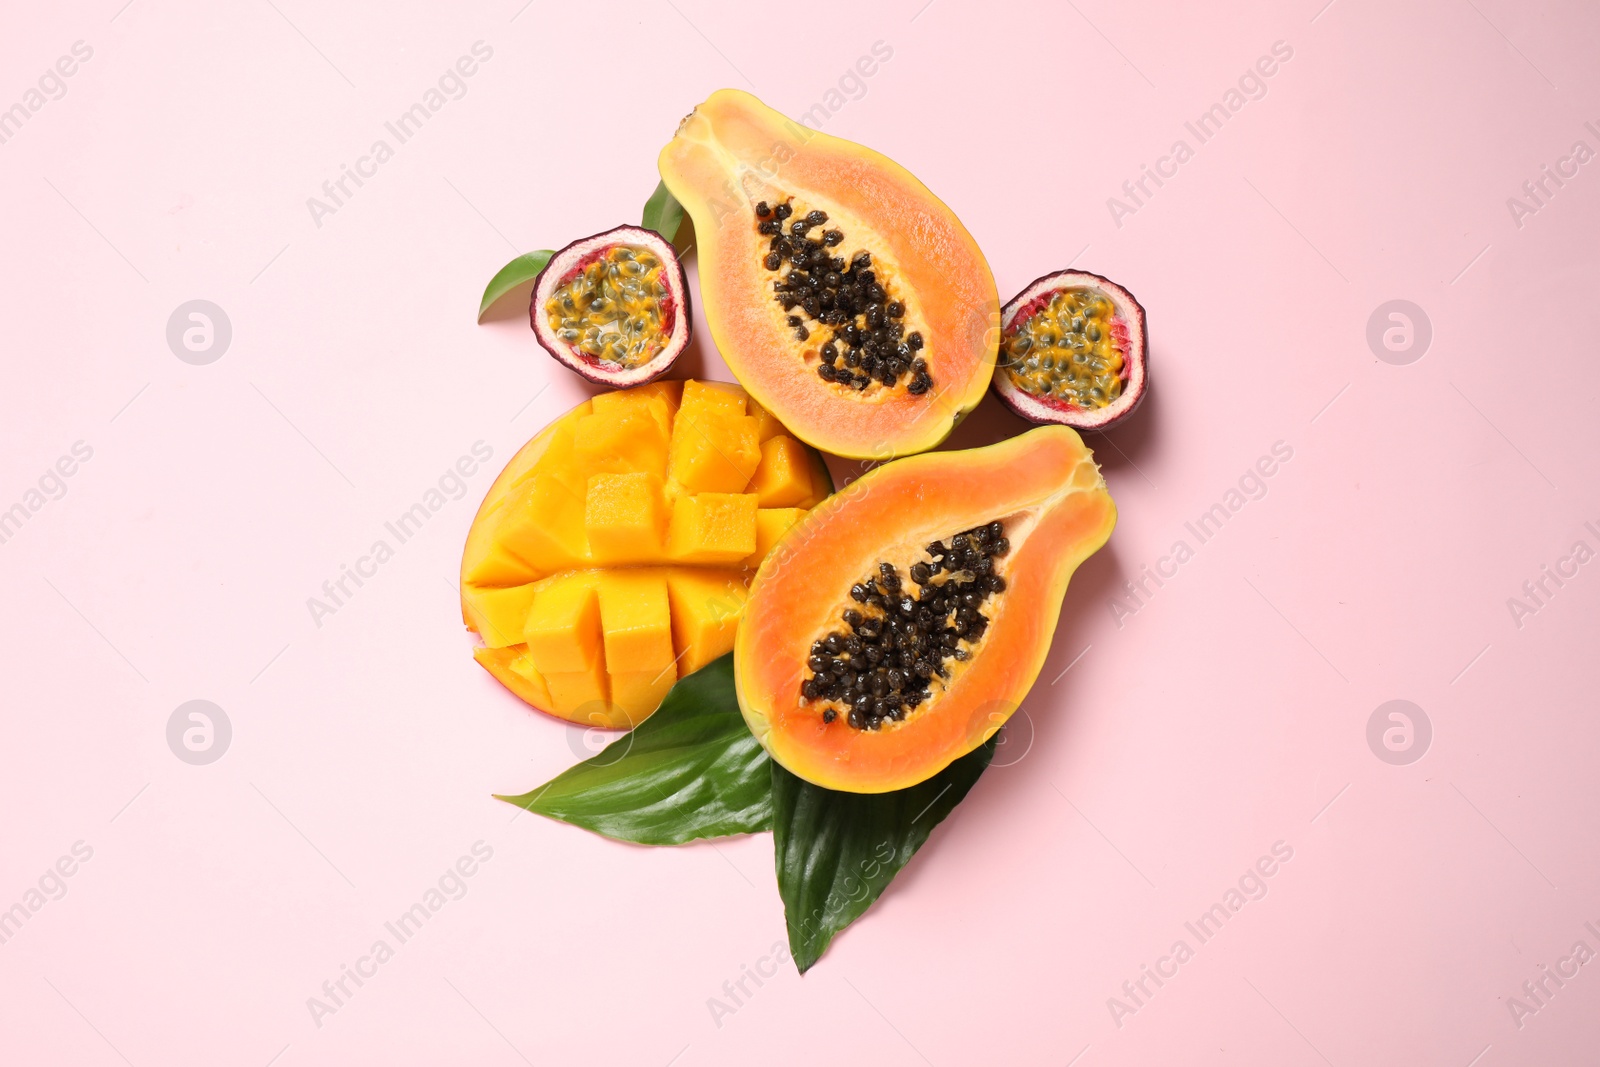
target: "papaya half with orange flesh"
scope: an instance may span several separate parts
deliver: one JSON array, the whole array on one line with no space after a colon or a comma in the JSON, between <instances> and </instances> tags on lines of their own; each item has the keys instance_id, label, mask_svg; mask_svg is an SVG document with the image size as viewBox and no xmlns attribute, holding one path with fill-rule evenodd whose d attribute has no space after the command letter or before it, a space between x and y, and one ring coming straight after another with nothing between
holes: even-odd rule
<instances>
[{"instance_id":1,"label":"papaya half with orange flesh","mask_svg":"<svg viewBox=\"0 0 1600 1067\"><path fill-rule=\"evenodd\" d=\"M694 220L703 308L718 348L743 387L803 441L845 457L885 459L936 446L982 397L994 372L998 339L998 296L992 273L976 243L954 214L907 170L873 150L796 124L747 93L721 89L686 117L657 161L664 182Z\"/></svg>"},{"instance_id":2,"label":"papaya half with orange flesh","mask_svg":"<svg viewBox=\"0 0 1600 1067\"><path fill-rule=\"evenodd\" d=\"M833 488L820 456L792 436L738 387L721 383L660 381L632 389L600 394L556 420L518 452L492 484L468 533L460 572L463 621L483 641L473 655L501 683L532 706L585 726L632 727L652 713L676 680L730 651L751 575L781 534Z\"/></svg>"},{"instance_id":3,"label":"papaya half with orange flesh","mask_svg":"<svg viewBox=\"0 0 1600 1067\"><path fill-rule=\"evenodd\" d=\"M1072 428L1049 425L987 447L909 457L877 468L816 507L781 539L756 573L735 642L736 683L741 710L753 733L775 761L813 784L836 790L871 793L902 789L927 779L989 739L1022 702L1046 659L1068 582L1077 566L1107 542L1117 512L1092 455Z\"/></svg>"}]
</instances>

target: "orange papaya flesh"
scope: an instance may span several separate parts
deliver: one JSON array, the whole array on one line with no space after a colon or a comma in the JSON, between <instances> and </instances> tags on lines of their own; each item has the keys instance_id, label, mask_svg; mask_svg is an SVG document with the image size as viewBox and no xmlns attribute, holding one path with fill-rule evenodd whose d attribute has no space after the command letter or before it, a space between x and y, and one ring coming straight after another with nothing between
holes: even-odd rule
<instances>
[{"instance_id":1,"label":"orange papaya flesh","mask_svg":"<svg viewBox=\"0 0 1600 1067\"><path fill-rule=\"evenodd\" d=\"M904 168L868 148L795 124L747 93L721 89L688 115L658 160L661 177L695 222L702 304L719 350L743 386L800 439L827 452L854 458L884 459L931 449L982 398L996 366L999 303L992 272L975 242L953 213Z\"/></svg>"},{"instance_id":2,"label":"orange papaya flesh","mask_svg":"<svg viewBox=\"0 0 1600 1067\"><path fill-rule=\"evenodd\" d=\"M825 788L866 793L898 790L925 780L986 741L1022 703L1046 658L1069 579L1078 565L1106 543L1117 513L1091 453L1073 429L1049 425L988 447L908 457L877 468L805 514L778 543L756 574L735 643L735 676L741 709L752 731L773 759L795 774ZM890 685L889 669L899 670L904 688ZM920 698L911 689L920 681L927 690Z\"/></svg>"},{"instance_id":3,"label":"orange papaya flesh","mask_svg":"<svg viewBox=\"0 0 1600 1067\"><path fill-rule=\"evenodd\" d=\"M634 725L653 712L675 680L730 651L754 570L782 532L833 489L820 455L799 442L738 387L722 383L660 381L586 400L550 424L515 454L490 487L468 533L460 571L463 621L483 641L473 655L503 685L535 708L584 725L621 728Z\"/></svg>"}]
</instances>

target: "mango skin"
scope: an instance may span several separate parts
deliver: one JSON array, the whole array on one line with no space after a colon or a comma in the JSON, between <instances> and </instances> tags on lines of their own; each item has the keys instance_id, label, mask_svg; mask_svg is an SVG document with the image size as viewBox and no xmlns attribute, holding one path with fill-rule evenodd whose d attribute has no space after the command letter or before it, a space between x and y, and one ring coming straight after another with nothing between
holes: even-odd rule
<instances>
[{"instance_id":1,"label":"mango skin","mask_svg":"<svg viewBox=\"0 0 1600 1067\"><path fill-rule=\"evenodd\" d=\"M875 793L903 789L926 780L989 739L1020 706L1044 665L1071 575L1081 563L1106 543L1116 523L1116 508L1090 452L1072 428L1048 425L987 447L914 456L879 466L808 512L778 543L756 574L734 646L735 679L741 709L752 732L775 761L813 784L840 791ZM800 689L811 642L837 627L851 585L876 568L889 537L897 544L922 545L997 519L1005 520L1011 547L1001 571L1009 586L995 598L989 631L943 693L903 721L877 730L855 730L842 716L826 724L816 703L801 701Z\"/></svg>"},{"instance_id":2,"label":"mango skin","mask_svg":"<svg viewBox=\"0 0 1600 1067\"><path fill-rule=\"evenodd\" d=\"M676 679L731 650L752 574L780 531L832 491L832 481L819 454L797 441L738 386L725 383L658 381L640 387L601 394L554 420L513 456L488 490L468 533L460 567L463 622L483 643L473 654L478 663L529 705L585 727L628 728L649 717ZM759 497L773 493L795 505L766 508ZM687 483L673 476L675 454Z\"/></svg>"}]
</instances>

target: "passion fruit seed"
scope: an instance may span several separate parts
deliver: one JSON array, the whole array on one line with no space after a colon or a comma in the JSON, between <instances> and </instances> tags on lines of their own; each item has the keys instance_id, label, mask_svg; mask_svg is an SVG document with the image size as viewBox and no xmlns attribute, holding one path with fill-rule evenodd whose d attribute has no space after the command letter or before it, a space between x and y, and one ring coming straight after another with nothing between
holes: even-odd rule
<instances>
[{"instance_id":1,"label":"passion fruit seed","mask_svg":"<svg viewBox=\"0 0 1600 1067\"><path fill-rule=\"evenodd\" d=\"M1115 323L1113 303L1103 294L1085 286L1058 290L1031 313L1025 312L1007 333L1001 348L1004 371L1019 388L1037 397L1058 399L1079 408L1102 408L1122 393L1126 330Z\"/></svg>"},{"instance_id":2,"label":"passion fruit seed","mask_svg":"<svg viewBox=\"0 0 1600 1067\"><path fill-rule=\"evenodd\" d=\"M920 332L904 332L905 302L891 298L871 266L871 254L863 249L848 261L827 251L842 243L846 236L837 228L824 229L829 215L816 209L790 221L794 209L789 202L770 205L764 200L755 206L758 232L771 238L762 265L771 272L789 265L774 285L774 299L784 308L797 340L806 341L819 325L829 328L828 339L821 347L817 374L824 379L864 392L874 381L892 388L909 375L907 391L917 396L928 392L933 384L926 360L916 355L924 346Z\"/></svg>"},{"instance_id":3,"label":"passion fruit seed","mask_svg":"<svg viewBox=\"0 0 1600 1067\"><path fill-rule=\"evenodd\" d=\"M558 339L589 358L632 368L646 364L664 349L672 336L673 312L662 261L647 248L620 243L597 252L555 290L545 304L547 324Z\"/></svg>"},{"instance_id":4,"label":"passion fruit seed","mask_svg":"<svg viewBox=\"0 0 1600 1067\"><path fill-rule=\"evenodd\" d=\"M898 722L931 697L933 678L949 678L948 660L967 661L990 623L982 608L1007 585L997 570L997 560L1010 550L1002 522L994 521L926 546L927 558L909 567L909 585L895 565L881 561L876 572L850 588L851 599L858 605L842 612L843 628L829 633L812 644L800 693L806 701L828 701L820 717L830 725L842 710L852 728L876 731L886 722Z\"/></svg>"}]
</instances>

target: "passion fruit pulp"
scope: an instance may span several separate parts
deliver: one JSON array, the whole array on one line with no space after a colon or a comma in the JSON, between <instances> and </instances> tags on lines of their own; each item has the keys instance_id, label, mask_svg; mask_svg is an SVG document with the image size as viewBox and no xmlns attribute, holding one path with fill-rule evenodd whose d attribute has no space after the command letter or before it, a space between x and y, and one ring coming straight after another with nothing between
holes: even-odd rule
<instances>
[{"instance_id":1,"label":"passion fruit pulp","mask_svg":"<svg viewBox=\"0 0 1600 1067\"><path fill-rule=\"evenodd\" d=\"M619 388L644 384L666 373L688 344L692 328L685 272L671 244L654 231L632 226L621 226L574 242L553 255L536 280L530 306L530 323L540 345L555 359L593 383Z\"/></svg>"},{"instance_id":2,"label":"passion fruit pulp","mask_svg":"<svg viewBox=\"0 0 1600 1067\"><path fill-rule=\"evenodd\" d=\"M1036 280L1004 306L1001 315L1001 338L994 387L999 398L1016 413L1035 423L1059 423L1081 429L1105 430L1122 421L1138 407L1147 389L1147 329L1144 309L1128 290L1097 274L1062 270Z\"/></svg>"}]
</instances>

